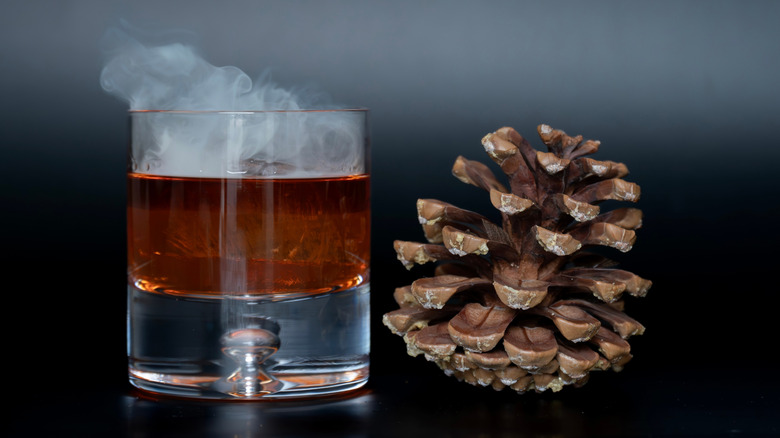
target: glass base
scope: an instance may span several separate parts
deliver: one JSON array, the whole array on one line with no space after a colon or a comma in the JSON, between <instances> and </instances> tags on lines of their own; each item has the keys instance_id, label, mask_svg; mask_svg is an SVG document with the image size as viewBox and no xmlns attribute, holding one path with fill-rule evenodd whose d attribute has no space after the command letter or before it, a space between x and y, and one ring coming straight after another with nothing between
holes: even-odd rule
<instances>
[{"instance_id":1,"label":"glass base","mask_svg":"<svg viewBox=\"0 0 780 438\"><path fill-rule=\"evenodd\" d=\"M367 364L363 367L348 371L326 373L286 374L278 374L274 376L279 385L266 392L262 391L240 391L242 385L238 385L238 392L235 386L225 382L225 379L215 378L194 377L186 374L176 374L158 373L142 371L129 367L130 383L136 388L156 394L189 398L223 400L256 400L285 399L326 396L342 393L358 389L367 383L369 374L369 368Z\"/></svg>"},{"instance_id":2,"label":"glass base","mask_svg":"<svg viewBox=\"0 0 780 438\"><path fill-rule=\"evenodd\" d=\"M183 397L214 399L272 399L329 395L357 389L366 383L369 373L369 284L346 290L296 299L276 301L268 300L251 301L226 298L204 299L175 296L144 291L130 285L128 291L128 365L130 382L137 388L155 393Z\"/></svg>"}]
</instances>

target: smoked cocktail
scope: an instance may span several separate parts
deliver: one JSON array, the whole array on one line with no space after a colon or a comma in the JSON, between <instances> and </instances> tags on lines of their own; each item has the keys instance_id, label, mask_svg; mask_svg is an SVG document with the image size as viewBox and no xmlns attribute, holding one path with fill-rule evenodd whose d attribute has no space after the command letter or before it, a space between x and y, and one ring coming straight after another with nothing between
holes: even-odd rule
<instances>
[{"instance_id":1,"label":"smoked cocktail","mask_svg":"<svg viewBox=\"0 0 780 438\"><path fill-rule=\"evenodd\" d=\"M268 398L318 395L344 391L362 386L368 378L370 209L367 110L328 110L324 111L253 111L230 112L132 111L128 179L128 351L131 382L142 389L164 393L203 398Z\"/></svg>"}]
</instances>

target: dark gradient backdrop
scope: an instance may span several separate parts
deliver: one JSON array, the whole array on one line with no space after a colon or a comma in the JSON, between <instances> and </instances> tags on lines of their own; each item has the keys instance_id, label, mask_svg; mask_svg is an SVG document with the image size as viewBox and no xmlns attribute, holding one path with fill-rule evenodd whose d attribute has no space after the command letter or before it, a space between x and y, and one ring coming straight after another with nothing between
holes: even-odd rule
<instances>
[{"instance_id":1,"label":"dark gradient backdrop","mask_svg":"<svg viewBox=\"0 0 780 438\"><path fill-rule=\"evenodd\" d=\"M8 2L0 15L0 182L2 240L5 346L14 357L15 371L56 394L73 390L77 371L124 395L124 218L126 106L100 90L98 78L102 62L99 41L106 29L124 19L141 29L183 29L214 65L235 65L255 77L268 68L283 87L311 86L330 94L335 102L371 108L373 143L373 368L376 397L393 391L392 375L404 382L424 375L419 393L459 387L421 359L406 358L401 340L388 334L379 322L382 314L394 308L391 291L412 279L395 259L392 239L421 240L414 207L417 197L437 198L480 211L490 210L486 194L451 177L450 168L457 155L489 162L479 143L483 134L509 124L536 142L535 125L544 123L603 142L597 158L626 162L643 192L639 205L647 216L633 252L617 256L627 268L656 282L647 299L630 301L628 310L648 327L647 334L633 343L636 357L623 374L595 376L578 397L598 397L599 385L632 394L632 385L649 392L650 402L625 405L625 418L613 434L779 432L767 413L778 411L777 384L763 377L778 375L778 366L766 356L775 341L776 262L780 145L776 129L780 118L780 3L769 1L538 1L228 1L94 1ZM38 397L21 404L15 433L29 430L42 410ZM566 421L585 422L578 407L565 407ZM467 397L492 397L492 391L467 390ZM105 407L104 423L121 414ZM71 420L70 430L89 424L89 420ZM634 405L652 410L639 416ZM30 380L11 378L29 388ZM499 430L503 416L491 426Z\"/></svg>"}]
</instances>

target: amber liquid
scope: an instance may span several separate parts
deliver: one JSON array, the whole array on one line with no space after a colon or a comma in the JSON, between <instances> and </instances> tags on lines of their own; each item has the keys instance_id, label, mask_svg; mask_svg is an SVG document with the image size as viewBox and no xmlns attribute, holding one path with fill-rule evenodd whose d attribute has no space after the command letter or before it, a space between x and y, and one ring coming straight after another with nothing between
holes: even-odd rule
<instances>
[{"instance_id":1,"label":"amber liquid","mask_svg":"<svg viewBox=\"0 0 780 438\"><path fill-rule=\"evenodd\" d=\"M369 177L364 175L329 178L295 179L209 178L188 178L155 176L130 173L128 177L128 268L129 282L142 290L167 294L211 296L221 295L314 294L348 289L368 281L370 209L369 200Z\"/></svg>"}]
</instances>

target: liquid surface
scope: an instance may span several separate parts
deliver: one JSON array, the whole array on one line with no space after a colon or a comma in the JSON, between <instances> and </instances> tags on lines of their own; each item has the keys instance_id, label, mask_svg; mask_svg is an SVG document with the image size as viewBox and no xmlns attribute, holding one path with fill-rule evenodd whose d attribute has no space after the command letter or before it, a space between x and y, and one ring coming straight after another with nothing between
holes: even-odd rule
<instances>
[{"instance_id":1,"label":"liquid surface","mask_svg":"<svg viewBox=\"0 0 780 438\"><path fill-rule=\"evenodd\" d=\"M313 294L344 290L368 281L370 222L369 177L365 175L331 178L302 179L196 178L164 177L130 173L128 177L128 281L142 290L177 295L215 296L220 295Z\"/></svg>"}]
</instances>

